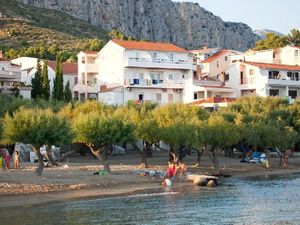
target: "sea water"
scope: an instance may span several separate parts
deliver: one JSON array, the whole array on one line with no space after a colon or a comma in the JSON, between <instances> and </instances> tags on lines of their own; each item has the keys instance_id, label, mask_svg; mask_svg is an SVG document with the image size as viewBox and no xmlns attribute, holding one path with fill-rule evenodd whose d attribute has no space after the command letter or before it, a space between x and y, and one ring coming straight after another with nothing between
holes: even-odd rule
<instances>
[{"instance_id":1,"label":"sea water","mask_svg":"<svg viewBox=\"0 0 300 225\"><path fill-rule=\"evenodd\" d=\"M245 179L229 178L220 186L213 189L194 186L187 186L176 189L169 188L147 192L133 194L121 197L103 198L56 203L44 205L27 206L15 208L2 208L0 212L0 224L7 225L44 225L51 224L56 225L60 224L69 225L89 224L93 225L98 224L118 224L122 225L129 224L173 224L215 224L213 225L223 224L300 224L300 174L295 175L271 177L257 177L249 179Z\"/></svg>"}]
</instances>

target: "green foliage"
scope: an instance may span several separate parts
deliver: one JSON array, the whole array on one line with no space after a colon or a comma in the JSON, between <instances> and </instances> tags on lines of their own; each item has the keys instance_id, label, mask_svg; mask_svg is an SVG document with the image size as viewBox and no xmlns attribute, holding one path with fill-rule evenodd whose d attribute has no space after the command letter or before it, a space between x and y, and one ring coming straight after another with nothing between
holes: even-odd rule
<instances>
[{"instance_id":1,"label":"green foliage","mask_svg":"<svg viewBox=\"0 0 300 225\"><path fill-rule=\"evenodd\" d=\"M58 116L50 110L32 109L27 109L21 108L12 115L6 114L4 118L3 124L4 128L4 138L5 142L10 143L14 143L19 142L24 143L28 143L32 144L36 149L45 144L48 145L60 145L66 143L71 143L72 135L69 122L65 119Z\"/></svg>"},{"instance_id":2,"label":"green foliage","mask_svg":"<svg viewBox=\"0 0 300 225\"><path fill-rule=\"evenodd\" d=\"M107 32L97 27L68 15L68 14L54 10L40 9L36 10L36 8L29 5L25 5L17 2L14 0L0 0L0 11L5 13L7 17L5 18L0 18L0 49L4 50L6 57L11 58L15 58L21 56L28 56L41 58L51 60L55 60L56 55L60 51L64 52L63 61L74 58L80 50L94 50L98 51L109 39Z\"/></svg>"},{"instance_id":3,"label":"green foliage","mask_svg":"<svg viewBox=\"0 0 300 225\"><path fill-rule=\"evenodd\" d=\"M294 30L291 30L290 34L288 34L285 38L288 43L289 44L297 46L300 46L300 31L296 29L292 29Z\"/></svg>"},{"instance_id":4,"label":"green foliage","mask_svg":"<svg viewBox=\"0 0 300 225\"><path fill-rule=\"evenodd\" d=\"M40 61L38 59L37 63L37 67L36 65L37 70L35 74L34 78L32 78L32 85L31 96L34 100L35 99L42 97L42 74Z\"/></svg>"},{"instance_id":5,"label":"green foliage","mask_svg":"<svg viewBox=\"0 0 300 225\"><path fill-rule=\"evenodd\" d=\"M53 89L53 93L52 96L54 100L63 101L64 99L64 94L63 77L63 69L62 62L60 57L57 57L56 63L55 76Z\"/></svg>"},{"instance_id":6,"label":"green foliage","mask_svg":"<svg viewBox=\"0 0 300 225\"><path fill-rule=\"evenodd\" d=\"M43 64L42 73L42 87L41 94L42 98L46 98L44 99L49 100L50 96L50 85L49 81L50 82L48 78L48 70L47 61L45 60Z\"/></svg>"},{"instance_id":7,"label":"green foliage","mask_svg":"<svg viewBox=\"0 0 300 225\"><path fill-rule=\"evenodd\" d=\"M64 92L64 101L68 103L69 102L71 102L72 98L72 93L70 88L70 84L69 81L68 81L65 87Z\"/></svg>"},{"instance_id":8,"label":"green foliage","mask_svg":"<svg viewBox=\"0 0 300 225\"><path fill-rule=\"evenodd\" d=\"M296 29L292 29L294 30L291 30L290 34L281 37L273 33L267 33L266 35L266 39L264 40L260 40L256 42L256 47L253 49L257 50L261 50L274 49L278 48L283 47L289 44L291 45L300 46L300 31Z\"/></svg>"},{"instance_id":9,"label":"green foliage","mask_svg":"<svg viewBox=\"0 0 300 225\"><path fill-rule=\"evenodd\" d=\"M102 147L107 146L111 144L119 144L131 142L133 141L133 128L130 124L126 124L121 117L111 116L113 117L103 117L96 113L90 113L88 116L83 114L77 117L73 124L73 128L76 134L75 141L83 143L91 144L95 146Z\"/></svg>"}]
</instances>

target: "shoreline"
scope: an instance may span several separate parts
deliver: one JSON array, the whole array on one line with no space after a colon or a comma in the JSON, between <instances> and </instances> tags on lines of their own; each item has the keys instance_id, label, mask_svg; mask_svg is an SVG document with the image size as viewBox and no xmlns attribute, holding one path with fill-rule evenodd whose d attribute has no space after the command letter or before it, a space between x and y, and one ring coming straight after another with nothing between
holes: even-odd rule
<instances>
[{"instance_id":1,"label":"shoreline","mask_svg":"<svg viewBox=\"0 0 300 225\"><path fill-rule=\"evenodd\" d=\"M86 188L75 190L60 190L43 193L25 193L10 195L0 195L0 208L23 207L31 207L35 205L51 204L69 201L76 201L100 198L122 197L142 193L148 193L151 191L154 193L160 193L166 191L161 185L160 180L149 177L143 177L148 181L141 184L140 178L130 182L121 182L115 187L112 185L107 185L96 187L92 185ZM299 168L273 168L275 169L270 169L247 171L234 171L231 177L240 179L253 177L291 175L300 173ZM185 186L195 186L191 183L186 181L181 182L174 182L172 187L176 189Z\"/></svg>"}]
</instances>

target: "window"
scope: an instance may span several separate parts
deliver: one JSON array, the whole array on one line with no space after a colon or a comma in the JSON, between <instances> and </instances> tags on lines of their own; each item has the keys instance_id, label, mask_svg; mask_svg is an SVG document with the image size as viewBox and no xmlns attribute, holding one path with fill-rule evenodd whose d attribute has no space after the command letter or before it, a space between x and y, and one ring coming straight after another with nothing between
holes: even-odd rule
<instances>
[{"instance_id":1,"label":"window","mask_svg":"<svg viewBox=\"0 0 300 225\"><path fill-rule=\"evenodd\" d=\"M198 98L198 97L197 93L194 93L194 100L197 100Z\"/></svg>"},{"instance_id":2,"label":"window","mask_svg":"<svg viewBox=\"0 0 300 225\"><path fill-rule=\"evenodd\" d=\"M139 94L139 101L141 101L142 103L143 99L143 94Z\"/></svg>"},{"instance_id":3,"label":"window","mask_svg":"<svg viewBox=\"0 0 300 225\"><path fill-rule=\"evenodd\" d=\"M287 78L288 80L292 80L299 81L299 72L287 72Z\"/></svg>"},{"instance_id":4,"label":"window","mask_svg":"<svg viewBox=\"0 0 300 225\"><path fill-rule=\"evenodd\" d=\"M157 57L157 52L153 52L152 54L152 58L156 59Z\"/></svg>"},{"instance_id":5,"label":"window","mask_svg":"<svg viewBox=\"0 0 300 225\"><path fill-rule=\"evenodd\" d=\"M173 60L174 56L174 54L172 53L169 54L169 59Z\"/></svg>"},{"instance_id":6,"label":"window","mask_svg":"<svg viewBox=\"0 0 300 225\"><path fill-rule=\"evenodd\" d=\"M161 93L157 93L156 96L157 102L160 103L161 103L162 98L162 94Z\"/></svg>"},{"instance_id":7,"label":"window","mask_svg":"<svg viewBox=\"0 0 300 225\"><path fill-rule=\"evenodd\" d=\"M297 58L299 55L299 50L295 50L294 53L294 54Z\"/></svg>"},{"instance_id":8,"label":"window","mask_svg":"<svg viewBox=\"0 0 300 225\"><path fill-rule=\"evenodd\" d=\"M224 80L227 81L229 81L229 74L225 74Z\"/></svg>"},{"instance_id":9,"label":"window","mask_svg":"<svg viewBox=\"0 0 300 225\"><path fill-rule=\"evenodd\" d=\"M270 96L279 96L279 90L277 89L270 89Z\"/></svg>"},{"instance_id":10,"label":"window","mask_svg":"<svg viewBox=\"0 0 300 225\"><path fill-rule=\"evenodd\" d=\"M249 72L250 75L254 75L254 69L250 69Z\"/></svg>"},{"instance_id":11,"label":"window","mask_svg":"<svg viewBox=\"0 0 300 225\"><path fill-rule=\"evenodd\" d=\"M171 103L173 102L173 94L168 94L168 102Z\"/></svg>"},{"instance_id":12,"label":"window","mask_svg":"<svg viewBox=\"0 0 300 225\"><path fill-rule=\"evenodd\" d=\"M269 79L279 79L279 71L269 71Z\"/></svg>"},{"instance_id":13,"label":"window","mask_svg":"<svg viewBox=\"0 0 300 225\"><path fill-rule=\"evenodd\" d=\"M169 74L168 78L169 80L173 80L173 74Z\"/></svg>"},{"instance_id":14,"label":"window","mask_svg":"<svg viewBox=\"0 0 300 225\"><path fill-rule=\"evenodd\" d=\"M289 90L289 95L292 99L296 99L297 97L297 91L295 90Z\"/></svg>"},{"instance_id":15,"label":"window","mask_svg":"<svg viewBox=\"0 0 300 225\"><path fill-rule=\"evenodd\" d=\"M144 73L139 73L139 79L142 80L143 80L144 75L142 74Z\"/></svg>"},{"instance_id":16,"label":"window","mask_svg":"<svg viewBox=\"0 0 300 225\"><path fill-rule=\"evenodd\" d=\"M225 56L225 61L228 61L228 56Z\"/></svg>"},{"instance_id":17,"label":"window","mask_svg":"<svg viewBox=\"0 0 300 225\"><path fill-rule=\"evenodd\" d=\"M78 84L78 77L74 77L74 83L75 85Z\"/></svg>"},{"instance_id":18,"label":"window","mask_svg":"<svg viewBox=\"0 0 300 225\"><path fill-rule=\"evenodd\" d=\"M217 68L219 68L219 61L217 61Z\"/></svg>"},{"instance_id":19,"label":"window","mask_svg":"<svg viewBox=\"0 0 300 225\"><path fill-rule=\"evenodd\" d=\"M182 78L183 79L185 79L185 75L183 73Z\"/></svg>"}]
</instances>

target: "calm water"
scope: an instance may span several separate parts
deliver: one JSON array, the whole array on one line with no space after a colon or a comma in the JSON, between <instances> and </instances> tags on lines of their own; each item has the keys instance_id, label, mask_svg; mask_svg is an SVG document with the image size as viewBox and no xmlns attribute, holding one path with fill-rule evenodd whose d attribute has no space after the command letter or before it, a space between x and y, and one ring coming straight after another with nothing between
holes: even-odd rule
<instances>
[{"instance_id":1,"label":"calm water","mask_svg":"<svg viewBox=\"0 0 300 225\"><path fill-rule=\"evenodd\" d=\"M0 211L0 225L20 225L73 224L155 224L241 224L300 224L300 174L287 177L269 177L250 179L227 179L223 185L215 189L209 189L191 186L169 192L164 192L148 194L138 194L124 197L106 198L101 198L90 200L84 200L29 207L4 209Z\"/></svg>"}]
</instances>

